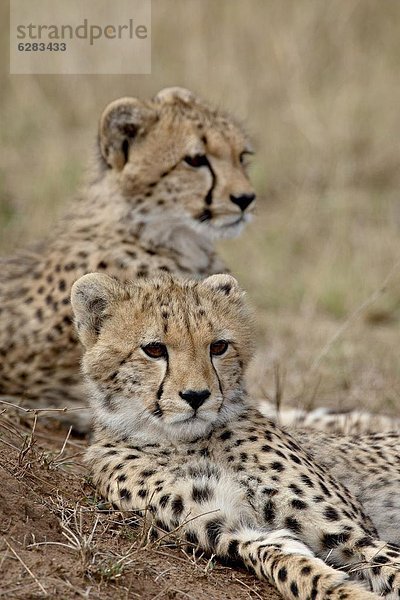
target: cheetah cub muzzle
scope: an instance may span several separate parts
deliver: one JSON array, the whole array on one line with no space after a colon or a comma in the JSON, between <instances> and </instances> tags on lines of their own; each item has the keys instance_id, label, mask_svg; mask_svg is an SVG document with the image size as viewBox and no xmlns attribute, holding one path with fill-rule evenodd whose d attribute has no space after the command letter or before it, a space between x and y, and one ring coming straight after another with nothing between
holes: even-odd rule
<instances>
[{"instance_id":1,"label":"cheetah cub muzzle","mask_svg":"<svg viewBox=\"0 0 400 600\"><path fill-rule=\"evenodd\" d=\"M370 464L385 452L392 457L398 450L397 440L383 436L369 447L359 462L357 452L343 474L334 459L335 442L327 436L326 443L313 444L314 433L290 435L249 406L243 382L244 371L252 355L253 337L251 318L236 280L228 275L213 275L202 281L182 281L169 276L123 284L105 274L85 274L73 285L72 302L77 330L85 349L82 366L89 387L95 423L94 440L86 456L98 491L118 509L143 511L151 520L153 533L179 529L190 543L218 556L242 561L259 576L268 580L289 600L365 600L382 597L392 600L400 595L399 549L395 544L398 526L389 543L381 540L374 521L375 512L385 513L388 500L392 507L391 517L398 525L400 488L399 479L373 481L368 492L376 496L369 515L359 499L368 491ZM349 446L337 449L350 460ZM353 473L361 476L360 490Z\"/></svg>"}]
</instances>

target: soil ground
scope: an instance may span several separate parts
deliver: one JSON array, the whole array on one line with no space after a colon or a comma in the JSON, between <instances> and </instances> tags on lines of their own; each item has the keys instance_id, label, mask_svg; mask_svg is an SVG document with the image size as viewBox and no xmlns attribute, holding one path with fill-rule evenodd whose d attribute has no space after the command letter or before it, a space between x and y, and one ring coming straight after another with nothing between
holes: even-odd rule
<instances>
[{"instance_id":1,"label":"soil ground","mask_svg":"<svg viewBox=\"0 0 400 600\"><path fill-rule=\"evenodd\" d=\"M87 475L83 460L86 441L72 436L62 427L56 427L39 417L37 421L12 409L5 409L0 416L0 598L23 600L45 598L104 600L136 599L151 600L247 600L261 598L265 600L278 600L279 596L266 583L260 582L253 575L236 565L223 565L214 558L196 555L193 549L181 544L177 537L168 536L156 543L148 543L145 525L130 514L113 511L97 497Z\"/></svg>"}]
</instances>

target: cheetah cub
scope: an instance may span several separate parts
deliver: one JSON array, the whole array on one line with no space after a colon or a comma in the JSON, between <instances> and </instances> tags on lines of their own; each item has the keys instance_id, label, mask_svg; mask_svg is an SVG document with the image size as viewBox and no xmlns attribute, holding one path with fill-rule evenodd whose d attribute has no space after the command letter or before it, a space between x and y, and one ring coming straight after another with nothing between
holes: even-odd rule
<instances>
[{"instance_id":1,"label":"cheetah cub","mask_svg":"<svg viewBox=\"0 0 400 600\"><path fill-rule=\"evenodd\" d=\"M86 402L79 371L80 349L74 331L69 297L72 283L87 272L100 271L120 278L134 280L166 272L185 277L203 277L226 270L215 251L214 240L238 235L248 221L255 205L255 195L246 170L247 155L251 152L250 142L233 119L221 111L215 110L188 90L167 87L150 100L144 101L134 98L121 98L108 105L100 118L96 162L91 180L68 210L68 215L42 245L8 260L0 261L1 276L0 295L0 393L22 399L33 406L80 407ZM70 412L78 429L85 430L85 413Z\"/></svg>"},{"instance_id":2,"label":"cheetah cub","mask_svg":"<svg viewBox=\"0 0 400 600\"><path fill-rule=\"evenodd\" d=\"M169 276L123 284L103 274L85 274L72 287L72 301L77 330L85 349L82 366L89 387L95 424L94 440L86 456L98 491L119 510L139 510L151 517L154 534L179 528L189 542L221 557L239 560L274 585L289 600L364 600L382 597L392 600L400 595L400 552L394 542L399 539L398 521L400 516L399 445L395 436L378 436L355 445L351 438L338 441L322 434L288 433L249 406L243 383L244 371L252 355L253 337L251 318L236 280L228 275L213 275L202 281L185 281ZM381 542L382 532L390 531L391 538ZM368 514L360 499L369 497ZM382 464L391 463L386 473Z\"/></svg>"}]
</instances>

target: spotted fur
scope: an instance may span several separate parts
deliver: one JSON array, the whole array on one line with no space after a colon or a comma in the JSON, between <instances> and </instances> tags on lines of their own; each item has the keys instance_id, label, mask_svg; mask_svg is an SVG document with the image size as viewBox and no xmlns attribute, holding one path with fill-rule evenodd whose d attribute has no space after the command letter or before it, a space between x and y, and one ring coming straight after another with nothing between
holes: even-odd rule
<instances>
[{"instance_id":1,"label":"spotted fur","mask_svg":"<svg viewBox=\"0 0 400 600\"><path fill-rule=\"evenodd\" d=\"M87 458L97 490L119 510L139 510L152 521L152 535L178 528L188 542L218 556L240 560L262 578L271 581L287 600L363 600L400 597L400 537L398 525L400 514L400 451L398 434L355 437L285 430L250 407L243 384L244 372L252 354L253 333L250 316L237 282L228 275L214 275L202 281L184 281L169 277L123 284L104 275L90 274L78 280L73 287L72 300L78 332L85 347L82 368L91 390L91 403L95 419L95 432Z\"/></svg>"},{"instance_id":2,"label":"spotted fur","mask_svg":"<svg viewBox=\"0 0 400 600\"><path fill-rule=\"evenodd\" d=\"M271 402L263 400L258 403L260 412L268 418L273 420L285 427L293 427L301 429L310 429L324 431L331 434L335 433L349 435L370 434L395 431L400 433L400 419L393 416L388 416L381 414L370 413L364 410L357 409L346 411L339 411L323 407L319 407L309 411L293 408L294 409L287 408L278 410Z\"/></svg>"},{"instance_id":3,"label":"spotted fur","mask_svg":"<svg viewBox=\"0 0 400 600\"><path fill-rule=\"evenodd\" d=\"M106 108L100 119L96 164L89 183L45 242L14 258L1 261L0 312L0 393L29 401L35 406L83 406L85 397L79 370L80 350L73 327L69 298L71 285L81 275L96 270L127 279L139 279L165 272L183 276L203 277L225 269L214 250L214 239L237 235L248 220L254 206L254 193L246 172L246 156L251 150L250 143L238 124L223 112L215 110L188 91L178 88L167 88L149 102L127 97L116 100ZM75 425L85 429L84 414L76 415Z\"/></svg>"}]
</instances>

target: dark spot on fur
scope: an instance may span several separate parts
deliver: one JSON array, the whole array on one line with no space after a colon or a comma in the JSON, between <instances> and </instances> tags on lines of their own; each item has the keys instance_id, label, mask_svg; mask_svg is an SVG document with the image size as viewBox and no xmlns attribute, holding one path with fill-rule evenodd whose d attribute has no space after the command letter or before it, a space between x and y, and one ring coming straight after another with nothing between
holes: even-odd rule
<instances>
[{"instance_id":1,"label":"dark spot on fur","mask_svg":"<svg viewBox=\"0 0 400 600\"><path fill-rule=\"evenodd\" d=\"M128 489L124 488L121 488L119 491L120 498L123 500L130 501L131 499L131 493Z\"/></svg>"},{"instance_id":2,"label":"dark spot on fur","mask_svg":"<svg viewBox=\"0 0 400 600\"><path fill-rule=\"evenodd\" d=\"M299 510L303 510L307 508L307 504L303 501L299 499L295 498L297 499L293 499L291 502L292 507Z\"/></svg>"},{"instance_id":3,"label":"dark spot on fur","mask_svg":"<svg viewBox=\"0 0 400 600\"><path fill-rule=\"evenodd\" d=\"M300 488L295 484L290 484L289 489L295 494L299 496L303 496L304 494L303 490Z\"/></svg>"},{"instance_id":4,"label":"dark spot on fur","mask_svg":"<svg viewBox=\"0 0 400 600\"><path fill-rule=\"evenodd\" d=\"M156 527L162 530L163 531L168 532L169 530L169 528L167 524L161 520L160 519L156 519L155 523Z\"/></svg>"},{"instance_id":5,"label":"dark spot on fur","mask_svg":"<svg viewBox=\"0 0 400 600\"><path fill-rule=\"evenodd\" d=\"M165 508L169 502L170 496L169 494L165 494L160 498L159 503L162 508Z\"/></svg>"},{"instance_id":6,"label":"dark spot on fur","mask_svg":"<svg viewBox=\"0 0 400 600\"><path fill-rule=\"evenodd\" d=\"M148 478L149 477L155 473L155 470L147 469L149 470L144 470L140 473L140 477Z\"/></svg>"},{"instance_id":7,"label":"dark spot on fur","mask_svg":"<svg viewBox=\"0 0 400 600\"><path fill-rule=\"evenodd\" d=\"M381 564L385 564L389 562L389 558L385 556L377 556L373 558L373 562Z\"/></svg>"},{"instance_id":8,"label":"dark spot on fur","mask_svg":"<svg viewBox=\"0 0 400 600\"><path fill-rule=\"evenodd\" d=\"M355 543L355 547L358 548L362 548L371 545L372 539L369 537L366 536L360 539Z\"/></svg>"},{"instance_id":9,"label":"dark spot on fur","mask_svg":"<svg viewBox=\"0 0 400 600\"><path fill-rule=\"evenodd\" d=\"M282 463L275 461L277 462L274 462L270 465L272 469L276 471L281 472L285 470L285 468Z\"/></svg>"},{"instance_id":10,"label":"dark spot on fur","mask_svg":"<svg viewBox=\"0 0 400 600\"><path fill-rule=\"evenodd\" d=\"M185 535L186 541L195 546L198 546L199 542L197 535L192 531L187 531Z\"/></svg>"},{"instance_id":11,"label":"dark spot on fur","mask_svg":"<svg viewBox=\"0 0 400 600\"><path fill-rule=\"evenodd\" d=\"M76 269L76 263L74 262L69 262L64 265L64 270L67 271L71 271Z\"/></svg>"},{"instance_id":12,"label":"dark spot on fur","mask_svg":"<svg viewBox=\"0 0 400 600\"><path fill-rule=\"evenodd\" d=\"M287 571L286 567L282 567L278 572L278 580L282 582L285 582L287 579Z\"/></svg>"},{"instance_id":13,"label":"dark spot on fur","mask_svg":"<svg viewBox=\"0 0 400 600\"><path fill-rule=\"evenodd\" d=\"M294 454L291 453L289 456L290 456L291 460L297 464L301 464L302 462L300 458Z\"/></svg>"},{"instance_id":14,"label":"dark spot on fur","mask_svg":"<svg viewBox=\"0 0 400 600\"><path fill-rule=\"evenodd\" d=\"M324 549L332 549L345 542L350 538L350 534L346 532L338 533L325 534L322 538L322 542Z\"/></svg>"},{"instance_id":15,"label":"dark spot on fur","mask_svg":"<svg viewBox=\"0 0 400 600\"><path fill-rule=\"evenodd\" d=\"M215 549L218 539L223 529L223 524L221 519L215 519L211 520L207 523L205 528L209 545L210 545L211 549Z\"/></svg>"},{"instance_id":16,"label":"dark spot on fur","mask_svg":"<svg viewBox=\"0 0 400 600\"><path fill-rule=\"evenodd\" d=\"M340 516L338 512L334 507L330 506L329 505L326 509L325 507L324 514L325 518L329 520L330 521L335 521L339 520Z\"/></svg>"},{"instance_id":17,"label":"dark spot on fur","mask_svg":"<svg viewBox=\"0 0 400 600\"><path fill-rule=\"evenodd\" d=\"M268 522L270 523L274 521L275 517L275 513L276 507L274 502L270 500L269 501L265 503L263 509L264 519Z\"/></svg>"},{"instance_id":18,"label":"dark spot on fur","mask_svg":"<svg viewBox=\"0 0 400 600\"><path fill-rule=\"evenodd\" d=\"M229 284L225 284L221 286L218 289L227 295L229 295L232 289L232 286Z\"/></svg>"},{"instance_id":19,"label":"dark spot on fur","mask_svg":"<svg viewBox=\"0 0 400 600\"><path fill-rule=\"evenodd\" d=\"M207 501L212 497L213 493L211 489L208 485L201 486L195 485L193 485L192 496L192 497L195 502L202 503Z\"/></svg>"},{"instance_id":20,"label":"dark spot on fur","mask_svg":"<svg viewBox=\"0 0 400 600\"><path fill-rule=\"evenodd\" d=\"M171 506L172 512L175 517L179 517L182 513L184 509L184 507L183 500L181 496L176 496L172 501Z\"/></svg>"},{"instance_id":21,"label":"dark spot on fur","mask_svg":"<svg viewBox=\"0 0 400 600\"><path fill-rule=\"evenodd\" d=\"M327 487L321 482L319 482L319 483L321 490L326 497L331 497L331 494Z\"/></svg>"},{"instance_id":22,"label":"dark spot on fur","mask_svg":"<svg viewBox=\"0 0 400 600\"><path fill-rule=\"evenodd\" d=\"M296 533L300 533L301 529L300 523L294 518L294 517L290 516L285 519L285 526L292 531Z\"/></svg>"},{"instance_id":23,"label":"dark spot on fur","mask_svg":"<svg viewBox=\"0 0 400 600\"><path fill-rule=\"evenodd\" d=\"M229 543L227 551L228 556L233 560L236 560L240 558L239 556L238 547L239 543L238 540L232 539Z\"/></svg>"},{"instance_id":24,"label":"dark spot on fur","mask_svg":"<svg viewBox=\"0 0 400 600\"><path fill-rule=\"evenodd\" d=\"M317 495L313 497L313 501L317 503L322 502L325 500L324 496L320 495Z\"/></svg>"},{"instance_id":25,"label":"dark spot on fur","mask_svg":"<svg viewBox=\"0 0 400 600\"><path fill-rule=\"evenodd\" d=\"M301 477L301 479L306 486L312 488L315 486L309 477L308 475L302 474Z\"/></svg>"},{"instance_id":26,"label":"dark spot on fur","mask_svg":"<svg viewBox=\"0 0 400 600\"><path fill-rule=\"evenodd\" d=\"M295 581L291 582L290 589L293 596L297 598L299 595L298 587Z\"/></svg>"}]
</instances>

